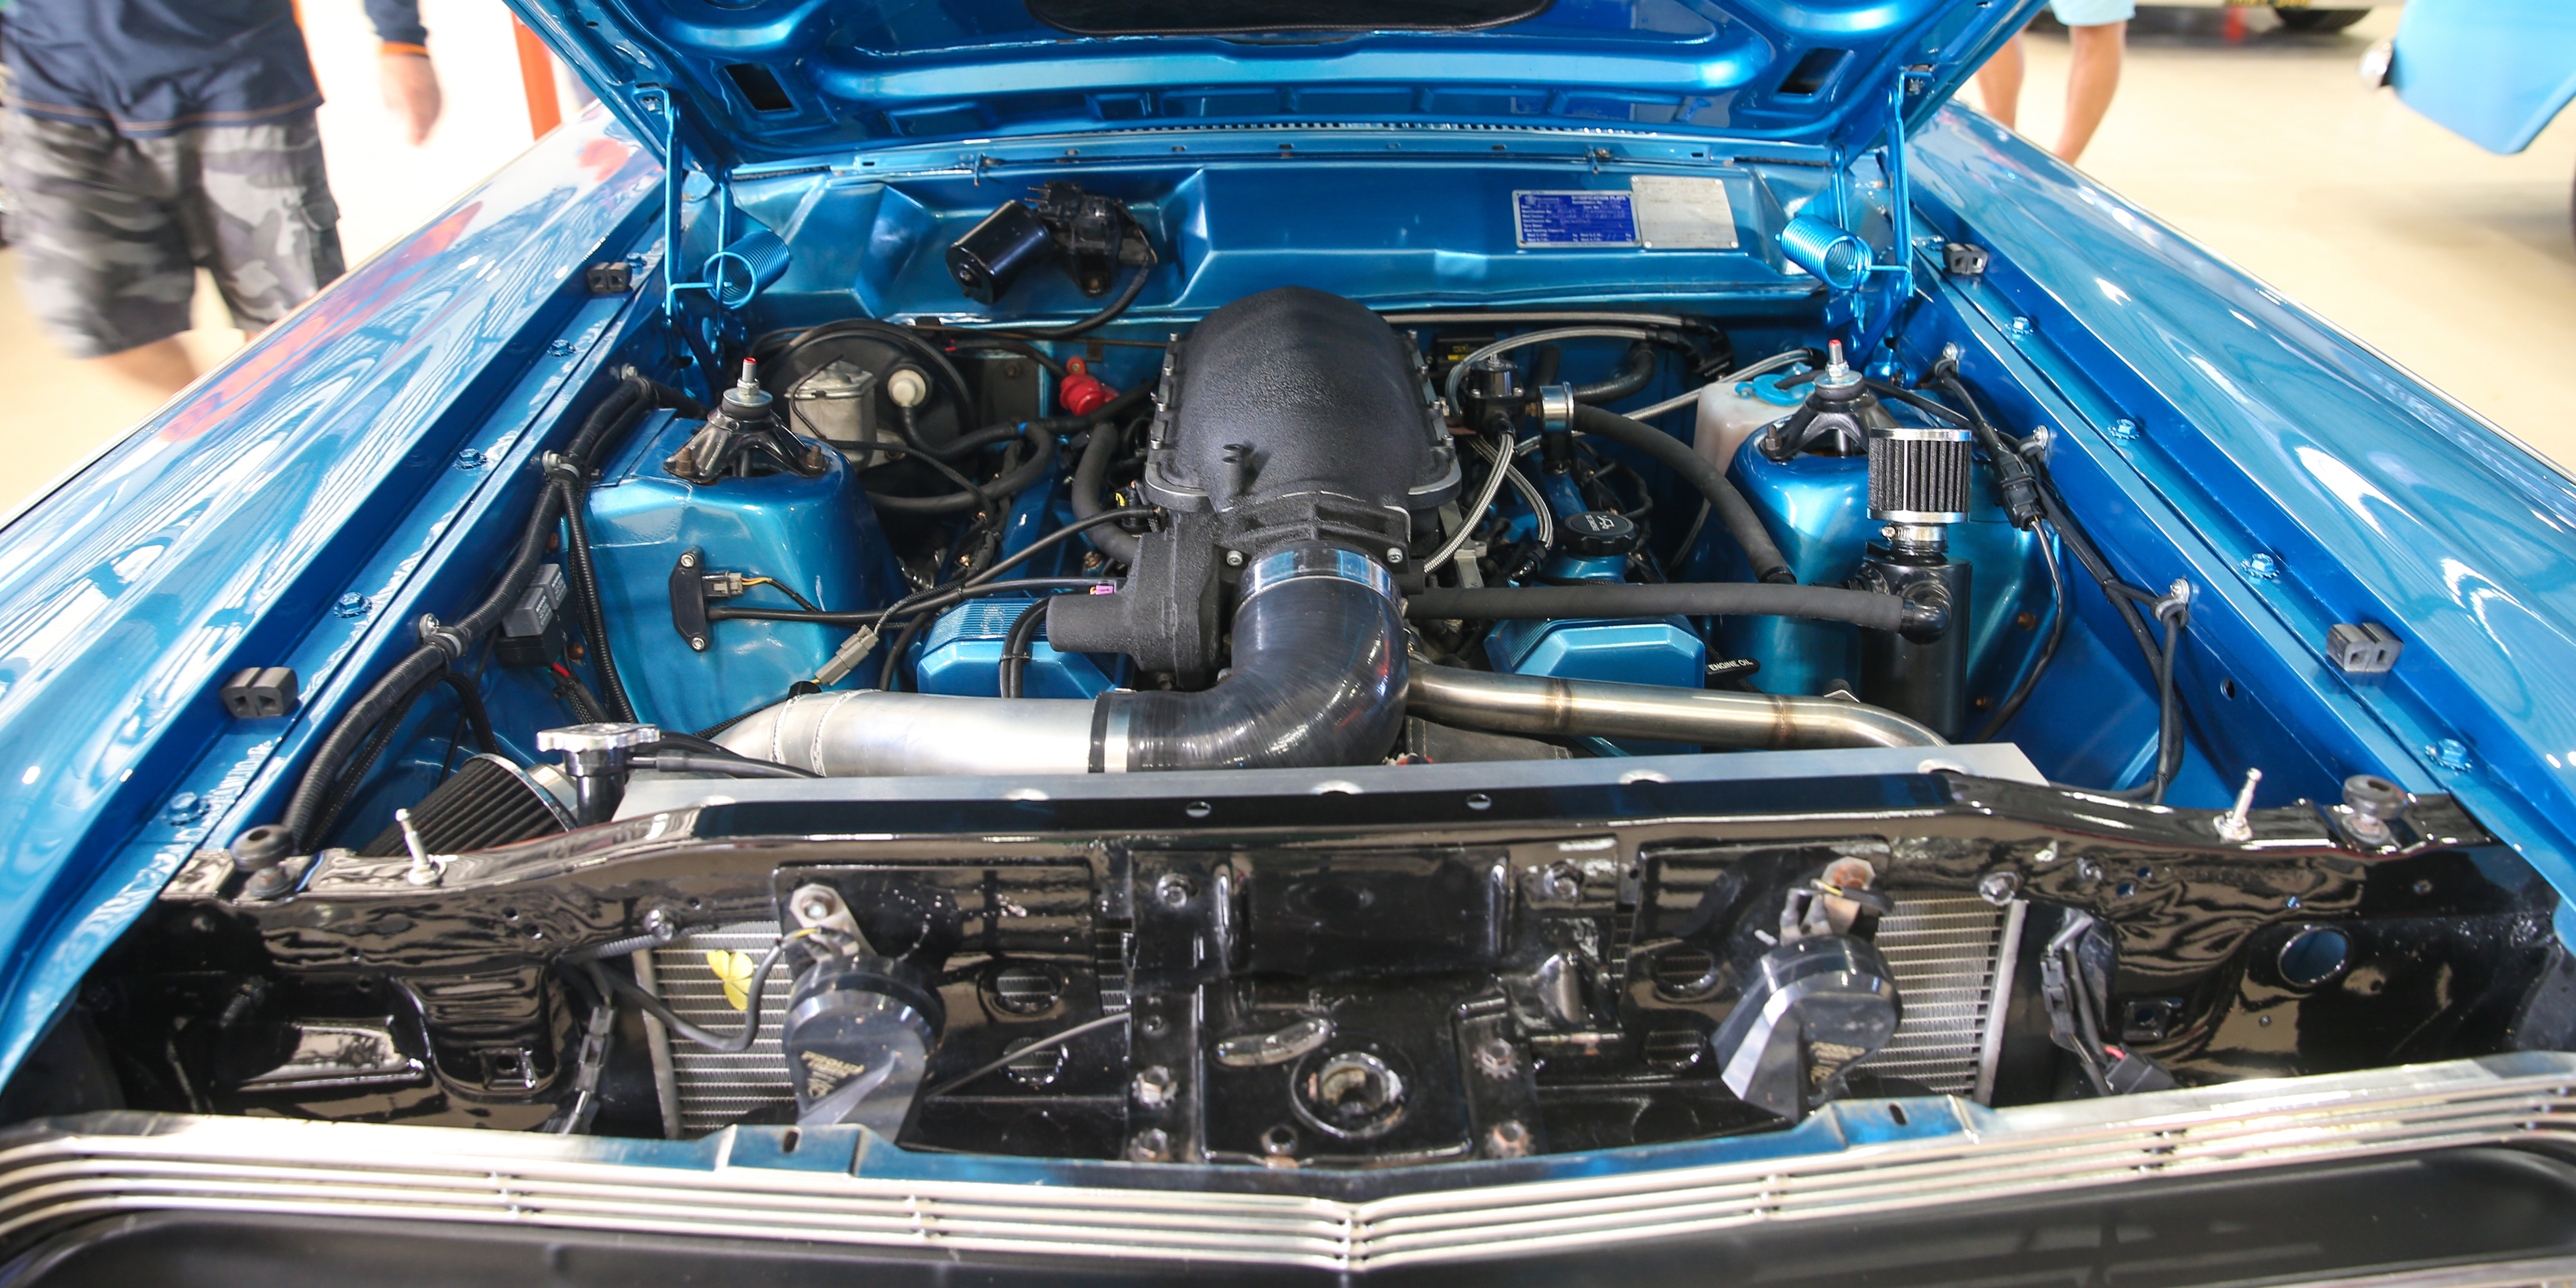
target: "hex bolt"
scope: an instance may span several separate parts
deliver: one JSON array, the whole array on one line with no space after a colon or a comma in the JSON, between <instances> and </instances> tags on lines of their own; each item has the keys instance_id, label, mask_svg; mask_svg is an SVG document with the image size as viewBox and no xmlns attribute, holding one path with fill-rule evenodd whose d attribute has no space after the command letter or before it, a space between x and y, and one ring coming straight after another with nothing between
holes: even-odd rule
<instances>
[{"instance_id":1,"label":"hex bolt","mask_svg":"<svg viewBox=\"0 0 2576 1288\"><path fill-rule=\"evenodd\" d=\"M1241 550L1227 550L1224 556L1224 561L1228 567L1241 567L1245 562L1245 556Z\"/></svg>"},{"instance_id":2,"label":"hex bolt","mask_svg":"<svg viewBox=\"0 0 2576 1288\"><path fill-rule=\"evenodd\" d=\"M1195 893L1194 885L1188 877L1177 873L1169 873L1158 879L1155 888L1157 898L1167 907L1176 909L1185 906Z\"/></svg>"},{"instance_id":3,"label":"hex bolt","mask_svg":"<svg viewBox=\"0 0 2576 1288\"><path fill-rule=\"evenodd\" d=\"M679 565L684 568L693 568L697 566L698 556L694 550L682 554L679 558Z\"/></svg>"},{"instance_id":4,"label":"hex bolt","mask_svg":"<svg viewBox=\"0 0 2576 1288\"><path fill-rule=\"evenodd\" d=\"M1170 1137L1162 1128L1148 1128L1132 1137L1127 1150L1130 1161L1141 1162L1159 1162L1167 1160L1170 1154Z\"/></svg>"},{"instance_id":5,"label":"hex bolt","mask_svg":"<svg viewBox=\"0 0 2576 1288\"><path fill-rule=\"evenodd\" d=\"M1982 899L1995 907L2007 907L2017 897L2022 881L2016 872L2000 869L1984 874L1977 883L1977 892Z\"/></svg>"},{"instance_id":6,"label":"hex bolt","mask_svg":"<svg viewBox=\"0 0 2576 1288\"><path fill-rule=\"evenodd\" d=\"M1137 1104L1149 1110L1159 1110L1170 1103L1177 1088L1176 1079L1168 1068L1158 1065L1146 1068L1135 1075L1132 1087L1132 1095Z\"/></svg>"},{"instance_id":7,"label":"hex bolt","mask_svg":"<svg viewBox=\"0 0 2576 1288\"><path fill-rule=\"evenodd\" d=\"M1531 1144L1528 1128L1517 1120L1505 1120L1490 1127L1486 1134L1486 1142L1490 1156L1506 1158L1523 1156L1528 1153Z\"/></svg>"},{"instance_id":8,"label":"hex bolt","mask_svg":"<svg viewBox=\"0 0 2576 1288\"><path fill-rule=\"evenodd\" d=\"M370 602L367 596L354 592L341 594L335 601L333 610L337 616L346 619L354 619L364 617L369 610Z\"/></svg>"},{"instance_id":9,"label":"hex bolt","mask_svg":"<svg viewBox=\"0 0 2576 1288\"><path fill-rule=\"evenodd\" d=\"M688 642L693 651L705 652L709 646L709 641L707 637L701 634L693 634L688 638Z\"/></svg>"},{"instance_id":10,"label":"hex bolt","mask_svg":"<svg viewBox=\"0 0 2576 1288\"><path fill-rule=\"evenodd\" d=\"M642 918L642 926L646 934L658 942L667 944L677 939L683 928L676 914L667 907L657 905L646 910Z\"/></svg>"},{"instance_id":11,"label":"hex bolt","mask_svg":"<svg viewBox=\"0 0 2576 1288\"><path fill-rule=\"evenodd\" d=\"M1387 562L1391 565L1399 565L1405 562L1407 554L1403 547L1391 546L1386 551Z\"/></svg>"},{"instance_id":12,"label":"hex bolt","mask_svg":"<svg viewBox=\"0 0 2576 1288\"><path fill-rule=\"evenodd\" d=\"M1477 1045L1472 1058L1479 1073L1489 1078L1498 1079L1508 1078L1516 1071L1518 1063L1516 1052L1509 1041L1501 1038L1494 1038Z\"/></svg>"},{"instance_id":13,"label":"hex bolt","mask_svg":"<svg viewBox=\"0 0 2576 1288\"><path fill-rule=\"evenodd\" d=\"M836 903L827 893L813 889L802 894L796 899L795 910L799 918L809 924L817 924L828 920L835 916L838 910Z\"/></svg>"},{"instance_id":14,"label":"hex bolt","mask_svg":"<svg viewBox=\"0 0 2576 1288\"><path fill-rule=\"evenodd\" d=\"M1572 862L1561 860L1550 865L1539 874L1538 883L1540 893L1552 900L1571 902L1579 900L1583 890L1582 874Z\"/></svg>"},{"instance_id":15,"label":"hex bolt","mask_svg":"<svg viewBox=\"0 0 2576 1288\"><path fill-rule=\"evenodd\" d=\"M194 792L181 792L170 798L165 806L165 819L172 824L184 825L196 822L206 811L206 803Z\"/></svg>"},{"instance_id":16,"label":"hex bolt","mask_svg":"<svg viewBox=\"0 0 2576 1288\"><path fill-rule=\"evenodd\" d=\"M485 454L477 449L468 448L458 451L455 460L456 468L470 470L480 468L486 461Z\"/></svg>"}]
</instances>

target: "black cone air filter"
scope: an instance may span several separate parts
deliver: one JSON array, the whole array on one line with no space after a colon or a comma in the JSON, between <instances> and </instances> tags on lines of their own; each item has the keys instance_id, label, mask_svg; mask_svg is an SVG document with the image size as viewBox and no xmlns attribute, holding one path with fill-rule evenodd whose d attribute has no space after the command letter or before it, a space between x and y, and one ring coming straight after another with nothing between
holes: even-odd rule
<instances>
[{"instance_id":1,"label":"black cone air filter","mask_svg":"<svg viewBox=\"0 0 2576 1288\"><path fill-rule=\"evenodd\" d=\"M427 850L434 854L453 854L498 847L570 830L574 825L568 806L569 786L561 799L545 788L538 776L556 773L545 766L531 773L500 757L487 754L472 758L408 812ZM359 852L364 857L391 857L408 853L399 826L386 828Z\"/></svg>"}]
</instances>

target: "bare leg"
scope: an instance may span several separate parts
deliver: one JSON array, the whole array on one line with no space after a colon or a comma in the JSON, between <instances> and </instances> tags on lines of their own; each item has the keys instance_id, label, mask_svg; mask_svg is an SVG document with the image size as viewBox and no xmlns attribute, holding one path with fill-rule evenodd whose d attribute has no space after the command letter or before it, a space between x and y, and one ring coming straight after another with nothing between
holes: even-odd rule
<instances>
[{"instance_id":1,"label":"bare leg","mask_svg":"<svg viewBox=\"0 0 2576 1288\"><path fill-rule=\"evenodd\" d=\"M94 359L95 364L127 380L166 396L176 393L193 381L197 374L192 360L178 338L172 337Z\"/></svg>"},{"instance_id":2,"label":"bare leg","mask_svg":"<svg viewBox=\"0 0 2576 1288\"><path fill-rule=\"evenodd\" d=\"M2016 127L2017 106L2025 75L2025 65L2022 36L2014 35L1977 74L1977 82L1986 115L2008 128Z\"/></svg>"},{"instance_id":3,"label":"bare leg","mask_svg":"<svg viewBox=\"0 0 2576 1288\"><path fill-rule=\"evenodd\" d=\"M2120 79L2127 21L2070 27L2071 55L2065 122L2057 152L2066 162L2075 163L2089 144L2111 105Z\"/></svg>"}]
</instances>

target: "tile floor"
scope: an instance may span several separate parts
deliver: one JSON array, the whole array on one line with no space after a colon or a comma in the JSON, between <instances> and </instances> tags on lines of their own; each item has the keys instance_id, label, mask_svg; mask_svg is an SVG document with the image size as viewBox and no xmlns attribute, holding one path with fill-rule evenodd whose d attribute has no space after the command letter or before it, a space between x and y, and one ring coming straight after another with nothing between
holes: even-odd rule
<instances>
[{"instance_id":1,"label":"tile floor","mask_svg":"<svg viewBox=\"0 0 2576 1288\"><path fill-rule=\"evenodd\" d=\"M2568 113L2522 156L2495 158L2418 117L2387 92L2361 89L2354 70L2364 49L2395 30L2397 11L2385 9L2349 32L2318 37L2271 30L2230 42L2218 11L2149 9L2137 25L2121 96L2085 163L2104 182L2313 308L2546 454L2576 467L2576 315L2576 236L2571 236L2570 185L2576 174L2576 112ZM426 149L403 146L375 98L372 41L356 0L308 0L303 9L330 101L322 120L353 263L429 217L466 186L517 154L529 137L507 18L493 0L423 0L447 91L448 115ZM0 481L0 509L9 508L153 409L153 402L59 356L19 307L12 268L0 262L0 385L43 413L0 411L0 442L18 466ZM2033 33L2022 126L2041 140L2055 137L2066 52L2063 34ZM239 340L204 292L189 344L204 362L218 358Z\"/></svg>"}]
</instances>

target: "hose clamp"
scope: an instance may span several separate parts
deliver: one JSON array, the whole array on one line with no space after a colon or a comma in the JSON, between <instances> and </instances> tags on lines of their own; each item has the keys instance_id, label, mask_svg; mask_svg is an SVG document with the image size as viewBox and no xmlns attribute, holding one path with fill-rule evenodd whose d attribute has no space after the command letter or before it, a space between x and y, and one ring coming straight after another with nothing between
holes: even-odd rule
<instances>
[{"instance_id":1,"label":"hose clamp","mask_svg":"<svg viewBox=\"0 0 2576 1288\"><path fill-rule=\"evenodd\" d=\"M1391 573L1377 562L1361 554L1336 547L1317 545L1303 545L1271 553L1251 563L1244 573L1239 604L1249 604L1256 596L1290 581L1312 578L1333 578L1366 586L1393 602L1397 597Z\"/></svg>"},{"instance_id":2,"label":"hose clamp","mask_svg":"<svg viewBox=\"0 0 2576 1288\"><path fill-rule=\"evenodd\" d=\"M1572 386L1567 384L1553 384L1540 387L1538 393L1540 431L1545 434L1570 433L1577 405Z\"/></svg>"}]
</instances>

